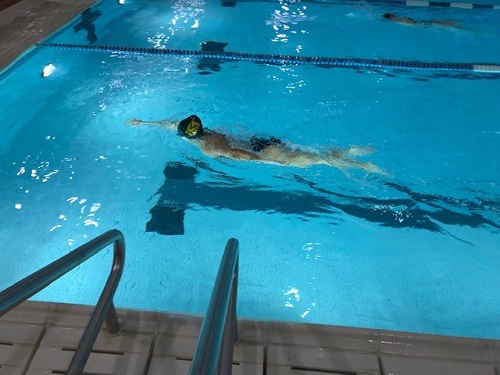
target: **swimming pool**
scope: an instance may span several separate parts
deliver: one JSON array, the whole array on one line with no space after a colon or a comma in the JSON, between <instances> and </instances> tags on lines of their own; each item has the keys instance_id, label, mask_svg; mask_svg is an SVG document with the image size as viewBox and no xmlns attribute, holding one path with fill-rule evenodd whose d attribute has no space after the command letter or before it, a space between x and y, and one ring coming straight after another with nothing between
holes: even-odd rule
<instances>
[{"instance_id":1,"label":"swimming pool","mask_svg":"<svg viewBox=\"0 0 500 375\"><path fill-rule=\"evenodd\" d=\"M294 321L500 339L500 299L495 290L500 280L498 172L500 131L497 98L500 74L458 70L349 66L340 69L323 63L266 62L228 58L227 52L269 56L304 56L374 60L496 64L500 63L498 12L487 9L416 8L373 4L294 2L238 2L233 8L206 1L155 2L103 1L31 52L0 77L1 106L0 149L1 206L4 273L0 281L2 289L112 227L124 232L127 244L126 268L116 299L117 306L203 314L227 238L236 237L240 242L239 316L249 318ZM316 165L305 169L208 158L175 134L152 127L131 127L123 124L128 118L178 119L196 112L207 127L239 136L270 135L310 150L353 145L372 146L376 151L360 160L371 161L388 172L386 176ZM93 304L108 272L109 252L85 265L35 297L42 300ZM409 27L383 21L380 16L388 11L420 19L459 19L464 30ZM155 48L198 52L204 40L228 44L214 57L178 53L155 55L148 52ZM139 47L147 50L93 51L81 46ZM51 76L42 79L41 70L50 62L56 67ZM104 262L106 266L102 276L97 271Z\"/></svg>"}]
</instances>

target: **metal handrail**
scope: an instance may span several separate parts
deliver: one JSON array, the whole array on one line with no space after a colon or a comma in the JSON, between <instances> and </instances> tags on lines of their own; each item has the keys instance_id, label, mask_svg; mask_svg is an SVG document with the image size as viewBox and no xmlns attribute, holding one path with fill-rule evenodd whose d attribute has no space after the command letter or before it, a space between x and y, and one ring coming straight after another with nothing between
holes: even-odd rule
<instances>
[{"instance_id":1,"label":"metal handrail","mask_svg":"<svg viewBox=\"0 0 500 375\"><path fill-rule=\"evenodd\" d=\"M0 293L0 317L82 263L87 260L112 243L114 244L114 254L111 272L78 346L66 374L77 375L82 373L100 329L105 319L109 333L115 334L120 332L120 328L113 302L113 298L123 271L125 255L125 243L123 234L117 230L113 229L99 236L50 264L18 282Z\"/></svg>"},{"instance_id":2,"label":"metal handrail","mask_svg":"<svg viewBox=\"0 0 500 375\"><path fill-rule=\"evenodd\" d=\"M189 372L190 375L208 375L219 374L230 375L232 367L233 348L238 339L237 330L236 307L239 260L239 247L237 239L231 238L227 242L210 301L207 313L202 325L200 334Z\"/></svg>"}]
</instances>

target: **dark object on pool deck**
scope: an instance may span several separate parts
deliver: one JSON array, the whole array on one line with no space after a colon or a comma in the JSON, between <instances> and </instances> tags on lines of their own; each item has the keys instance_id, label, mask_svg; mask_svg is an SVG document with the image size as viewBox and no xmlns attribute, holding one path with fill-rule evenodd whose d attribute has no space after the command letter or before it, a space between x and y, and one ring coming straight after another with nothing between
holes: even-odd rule
<instances>
[{"instance_id":1,"label":"dark object on pool deck","mask_svg":"<svg viewBox=\"0 0 500 375\"><path fill-rule=\"evenodd\" d=\"M184 225L185 210L189 207L187 203L178 203L171 200L172 191L169 187L177 184L170 181L173 180L179 180L178 184L183 185L186 181L190 186L194 184L195 177L198 172L195 168L179 163L172 162L167 164L163 172L166 179L162 187L158 190L156 194L160 194L160 198L155 206L150 210L151 220L146 225L146 232L155 232L162 235L181 235L185 234Z\"/></svg>"},{"instance_id":2,"label":"dark object on pool deck","mask_svg":"<svg viewBox=\"0 0 500 375\"><path fill-rule=\"evenodd\" d=\"M103 14L100 10L92 11L88 9L81 13L81 21L73 27L75 34L81 30L86 30L87 34L86 39L92 44L98 40L97 36L95 32L95 25L92 23Z\"/></svg>"},{"instance_id":3,"label":"dark object on pool deck","mask_svg":"<svg viewBox=\"0 0 500 375\"><path fill-rule=\"evenodd\" d=\"M220 63L221 64L225 61L219 58L203 57L200 58L198 63L197 68L204 71L199 73L203 75L211 74L210 70L213 72L219 72L221 69ZM201 43L201 51L206 52L225 52L224 49L229 43L221 42L210 41L206 41Z\"/></svg>"}]
</instances>

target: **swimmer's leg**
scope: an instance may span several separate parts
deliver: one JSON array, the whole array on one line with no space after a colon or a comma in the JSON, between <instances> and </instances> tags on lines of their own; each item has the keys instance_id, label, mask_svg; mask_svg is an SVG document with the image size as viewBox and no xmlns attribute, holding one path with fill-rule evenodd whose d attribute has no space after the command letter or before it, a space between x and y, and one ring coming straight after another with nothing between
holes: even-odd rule
<instances>
[{"instance_id":1,"label":"swimmer's leg","mask_svg":"<svg viewBox=\"0 0 500 375\"><path fill-rule=\"evenodd\" d=\"M362 162L348 158L346 158L346 154L353 150L352 146L349 150L333 150L322 155L322 164L327 164L335 167L339 169L344 171L349 168L359 168L371 173L376 173L386 175L386 172L381 169L374 164L370 162ZM353 151L355 153L363 150L365 153L357 154L355 155L365 155L368 151L373 151L368 148L367 147L365 151L363 148L359 148Z\"/></svg>"},{"instance_id":2,"label":"swimmer's leg","mask_svg":"<svg viewBox=\"0 0 500 375\"><path fill-rule=\"evenodd\" d=\"M453 28L458 30L462 29L461 24L461 22L457 20L437 20L433 21L430 21L431 25L444 27Z\"/></svg>"}]
</instances>

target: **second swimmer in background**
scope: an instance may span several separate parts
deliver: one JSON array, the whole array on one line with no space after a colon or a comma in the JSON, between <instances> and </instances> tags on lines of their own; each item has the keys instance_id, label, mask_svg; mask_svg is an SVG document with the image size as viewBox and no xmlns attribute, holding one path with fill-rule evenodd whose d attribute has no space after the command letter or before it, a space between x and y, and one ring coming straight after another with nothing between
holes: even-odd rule
<instances>
[{"instance_id":1,"label":"second swimmer in background","mask_svg":"<svg viewBox=\"0 0 500 375\"><path fill-rule=\"evenodd\" d=\"M390 21L408 25L426 27L436 26L441 27L457 29L461 29L459 21L455 20L417 20L404 16L398 16L394 14L390 13L386 13L381 17Z\"/></svg>"}]
</instances>

